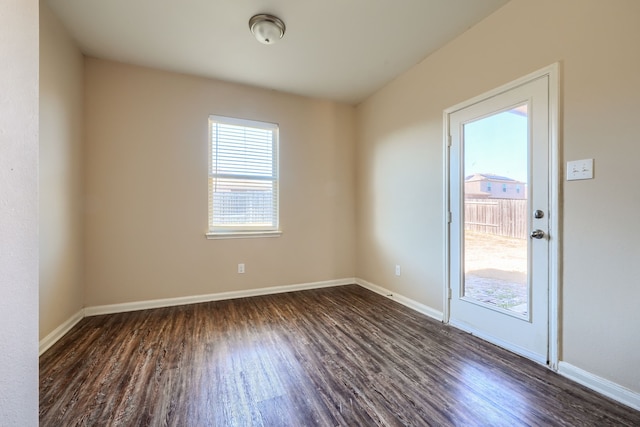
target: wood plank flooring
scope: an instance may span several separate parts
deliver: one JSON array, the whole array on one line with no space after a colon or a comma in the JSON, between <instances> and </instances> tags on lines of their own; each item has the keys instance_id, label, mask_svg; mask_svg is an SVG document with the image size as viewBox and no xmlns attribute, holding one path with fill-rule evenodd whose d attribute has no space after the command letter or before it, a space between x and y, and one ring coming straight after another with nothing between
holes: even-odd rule
<instances>
[{"instance_id":1,"label":"wood plank flooring","mask_svg":"<svg viewBox=\"0 0 640 427\"><path fill-rule=\"evenodd\" d=\"M40 426L404 426L640 426L640 413L620 405L563 378L545 368L422 315L356 285L85 318L40 358Z\"/></svg>"}]
</instances>

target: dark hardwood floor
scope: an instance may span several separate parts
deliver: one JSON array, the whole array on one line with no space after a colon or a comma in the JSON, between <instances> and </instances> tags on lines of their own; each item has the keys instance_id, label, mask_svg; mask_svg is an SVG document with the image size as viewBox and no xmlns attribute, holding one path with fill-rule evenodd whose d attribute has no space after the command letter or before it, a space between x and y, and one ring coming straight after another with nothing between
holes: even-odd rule
<instances>
[{"instance_id":1,"label":"dark hardwood floor","mask_svg":"<svg viewBox=\"0 0 640 427\"><path fill-rule=\"evenodd\" d=\"M466 426L640 426L640 412L621 406L536 364L419 314L357 285L85 318L40 358L40 422L42 426L162 426L398 426L403 425Z\"/></svg>"}]
</instances>

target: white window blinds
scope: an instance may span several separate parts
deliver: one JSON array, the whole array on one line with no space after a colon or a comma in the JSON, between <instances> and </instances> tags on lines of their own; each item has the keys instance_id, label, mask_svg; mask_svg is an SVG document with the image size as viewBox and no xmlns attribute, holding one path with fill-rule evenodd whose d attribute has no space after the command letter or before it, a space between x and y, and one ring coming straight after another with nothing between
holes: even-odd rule
<instances>
[{"instance_id":1,"label":"white window blinds","mask_svg":"<svg viewBox=\"0 0 640 427\"><path fill-rule=\"evenodd\" d=\"M209 172L209 233L219 233L277 231L278 224L278 126L275 124L216 116L209 116L210 141Z\"/></svg>"}]
</instances>

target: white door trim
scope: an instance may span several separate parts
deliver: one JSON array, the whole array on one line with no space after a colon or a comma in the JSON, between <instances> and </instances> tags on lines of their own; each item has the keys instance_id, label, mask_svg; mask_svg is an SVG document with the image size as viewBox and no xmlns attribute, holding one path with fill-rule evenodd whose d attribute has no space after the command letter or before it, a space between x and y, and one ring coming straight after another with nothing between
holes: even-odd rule
<instances>
[{"instance_id":1,"label":"white door trim","mask_svg":"<svg viewBox=\"0 0 640 427\"><path fill-rule=\"evenodd\" d=\"M560 169L559 129L560 119L559 106L560 100L559 79L560 63L555 63L544 68L492 90L446 109L443 113L443 139L444 143L443 168L443 206L445 254L444 261L443 317L444 323L450 323L450 299L451 295L450 278L451 247L450 240L451 207L449 181L449 170L451 138L450 133L450 115L455 112L544 76L548 76L549 86L549 204L550 215L549 222L549 304L548 365L552 370L558 371L560 346L559 325L560 280L561 274L560 260L561 238L561 227L560 182Z\"/></svg>"}]
</instances>

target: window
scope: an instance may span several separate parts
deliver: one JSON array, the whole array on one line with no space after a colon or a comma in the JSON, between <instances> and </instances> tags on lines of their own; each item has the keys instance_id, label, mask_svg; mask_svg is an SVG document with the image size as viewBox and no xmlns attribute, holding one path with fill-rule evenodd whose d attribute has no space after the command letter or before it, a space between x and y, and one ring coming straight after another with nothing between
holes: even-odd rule
<instances>
[{"instance_id":1,"label":"window","mask_svg":"<svg viewBox=\"0 0 640 427\"><path fill-rule=\"evenodd\" d=\"M490 192L492 191L492 184L491 182L487 182L487 191Z\"/></svg>"},{"instance_id":2,"label":"window","mask_svg":"<svg viewBox=\"0 0 640 427\"><path fill-rule=\"evenodd\" d=\"M278 125L269 123L217 116L209 116L209 229L207 236L211 238L279 235L278 202Z\"/></svg>"},{"instance_id":3,"label":"window","mask_svg":"<svg viewBox=\"0 0 640 427\"><path fill-rule=\"evenodd\" d=\"M507 192L507 186L508 185L504 184L502 186L502 192Z\"/></svg>"}]
</instances>

